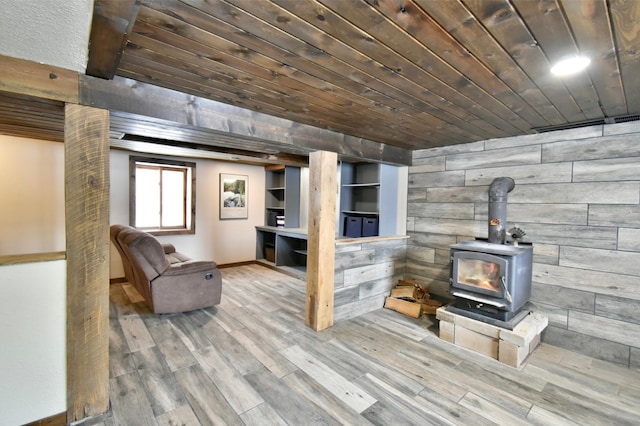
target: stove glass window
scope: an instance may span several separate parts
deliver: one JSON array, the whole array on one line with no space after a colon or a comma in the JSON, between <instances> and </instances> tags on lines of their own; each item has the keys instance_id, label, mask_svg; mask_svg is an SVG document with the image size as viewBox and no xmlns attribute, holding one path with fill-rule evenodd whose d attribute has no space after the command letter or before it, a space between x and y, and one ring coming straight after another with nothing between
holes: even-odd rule
<instances>
[{"instance_id":1,"label":"stove glass window","mask_svg":"<svg viewBox=\"0 0 640 426\"><path fill-rule=\"evenodd\" d=\"M465 284L496 291L500 291L500 265L497 263L474 259L468 259L460 258L458 261L458 270L457 283Z\"/></svg>"}]
</instances>

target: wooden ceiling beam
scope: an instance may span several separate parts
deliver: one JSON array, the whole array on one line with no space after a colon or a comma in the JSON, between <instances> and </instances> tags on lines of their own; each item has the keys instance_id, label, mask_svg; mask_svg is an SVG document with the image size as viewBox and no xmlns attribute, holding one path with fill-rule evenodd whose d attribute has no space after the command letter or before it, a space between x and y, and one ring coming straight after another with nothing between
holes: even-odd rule
<instances>
[{"instance_id":1,"label":"wooden ceiling beam","mask_svg":"<svg viewBox=\"0 0 640 426\"><path fill-rule=\"evenodd\" d=\"M93 76L108 79L112 79L117 71L122 54L127 43L127 37L134 25L140 6L140 0L95 0L91 32L90 36L89 55L86 73Z\"/></svg>"},{"instance_id":2,"label":"wooden ceiling beam","mask_svg":"<svg viewBox=\"0 0 640 426\"><path fill-rule=\"evenodd\" d=\"M111 81L99 79L88 76L80 76L80 104L165 120L180 125L192 126L210 131L214 140L215 134L234 137L254 143L257 150L299 153L301 149L309 152L320 150L336 152L341 158L366 160L399 165L410 165L412 160L412 151L410 150L307 125L206 99L132 80L118 77ZM135 125L131 128L135 135Z\"/></svg>"},{"instance_id":3,"label":"wooden ceiling beam","mask_svg":"<svg viewBox=\"0 0 640 426\"><path fill-rule=\"evenodd\" d=\"M0 55L0 91L19 94L72 103L77 103L78 97L78 76L76 72L49 65L41 64L26 60Z\"/></svg>"}]
</instances>

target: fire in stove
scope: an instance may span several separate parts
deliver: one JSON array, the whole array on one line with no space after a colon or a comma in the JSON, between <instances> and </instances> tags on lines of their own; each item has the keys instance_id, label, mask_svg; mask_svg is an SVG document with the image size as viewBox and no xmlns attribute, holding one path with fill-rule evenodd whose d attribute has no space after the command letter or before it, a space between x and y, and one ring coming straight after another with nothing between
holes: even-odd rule
<instances>
[{"instance_id":1,"label":"fire in stove","mask_svg":"<svg viewBox=\"0 0 640 426\"><path fill-rule=\"evenodd\" d=\"M464 241L451 246L451 260L450 293L457 299L448 309L456 313L511 329L527 312L522 309L530 299L531 289L533 246L529 243L520 243L513 245L506 242L506 214L507 194L516 186L512 178L499 178L494 180L489 190L489 206L488 241Z\"/></svg>"}]
</instances>

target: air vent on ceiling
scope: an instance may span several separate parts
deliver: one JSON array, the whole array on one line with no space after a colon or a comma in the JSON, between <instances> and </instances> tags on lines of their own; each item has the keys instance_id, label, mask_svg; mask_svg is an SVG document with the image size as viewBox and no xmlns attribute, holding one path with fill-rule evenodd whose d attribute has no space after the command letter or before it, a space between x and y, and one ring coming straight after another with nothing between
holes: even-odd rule
<instances>
[{"instance_id":1,"label":"air vent on ceiling","mask_svg":"<svg viewBox=\"0 0 640 426\"><path fill-rule=\"evenodd\" d=\"M573 129L577 128L600 125L622 123L640 120L640 114L629 114L627 115L623 115L612 117L608 117L601 119L590 120L543 127L535 128L533 130L539 133L561 130Z\"/></svg>"}]
</instances>

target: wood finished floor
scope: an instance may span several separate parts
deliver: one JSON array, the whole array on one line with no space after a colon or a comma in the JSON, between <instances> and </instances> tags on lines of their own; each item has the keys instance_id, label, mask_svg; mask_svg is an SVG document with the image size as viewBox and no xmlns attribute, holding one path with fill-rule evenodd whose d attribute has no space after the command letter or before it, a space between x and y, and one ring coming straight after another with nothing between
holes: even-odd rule
<instances>
[{"instance_id":1,"label":"wood finished floor","mask_svg":"<svg viewBox=\"0 0 640 426\"><path fill-rule=\"evenodd\" d=\"M491 425L543 424L548 425L637 425L640 421L640 373L542 343L519 370L437 339L437 323L433 315L414 320L384 308L317 333L303 325L305 283L256 264L224 269L222 304L212 308L176 315L151 315L129 283L111 285L110 385L111 411L84 424L117 425L369 425Z\"/></svg>"}]
</instances>

